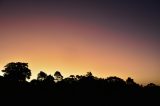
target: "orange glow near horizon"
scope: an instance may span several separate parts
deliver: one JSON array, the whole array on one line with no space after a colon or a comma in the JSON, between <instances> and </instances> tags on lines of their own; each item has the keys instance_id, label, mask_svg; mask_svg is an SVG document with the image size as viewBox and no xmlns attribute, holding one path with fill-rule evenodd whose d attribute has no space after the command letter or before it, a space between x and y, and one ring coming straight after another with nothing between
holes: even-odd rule
<instances>
[{"instance_id":1,"label":"orange glow near horizon","mask_svg":"<svg viewBox=\"0 0 160 106\"><path fill-rule=\"evenodd\" d=\"M117 76L125 79L128 77L132 77L136 82L141 83L146 83L153 82L160 85L159 73L160 75L159 69L160 63L158 55L152 51L152 47L149 42L142 39L127 38L121 37L129 34L133 34L129 32L118 31L108 28L104 28L100 25L96 25L79 21L58 17L53 19L53 17L49 18L45 18L46 21L42 21L44 17L40 18L32 18L20 20L16 19L11 20L7 20L0 29L2 35L0 45L1 50L0 57L0 67L2 70L4 65L10 62L25 62L29 63L29 67L32 71L32 78L36 78L38 72L42 70L49 74L53 75L56 70L58 70L66 77L72 74L75 75L83 75L90 71L96 76L105 78L111 76ZM137 34L142 34L141 32Z\"/></svg>"}]
</instances>

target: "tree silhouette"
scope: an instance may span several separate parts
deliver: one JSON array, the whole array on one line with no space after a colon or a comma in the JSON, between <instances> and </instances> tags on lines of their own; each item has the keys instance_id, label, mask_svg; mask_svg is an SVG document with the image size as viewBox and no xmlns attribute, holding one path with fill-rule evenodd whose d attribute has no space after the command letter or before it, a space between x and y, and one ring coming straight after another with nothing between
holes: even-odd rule
<instances>
[{"instance_id":1,"label":"tree silhouette","mask_svg":"<svg viewBox=\"0 0 160 106\"><path fill-rule=\"evenodd\" d=\"M118 77L114 76L115 77L109 77L105 80L109 83L116 83L125 84L125 81L122 79Z\"/></svg>"},{"instance_id":2,"label":"tree silhouette","mask_svg":"<svg viewBox=\"0 0 160 106\"><path fill-rule=\"evenodd\" d=\"M159 101L160 95L160 87L153 83L151 83L145 86L140 86L130 77L125 81L117 76L113 76L105 78L100 78L93 76L91 72L88 72L84 75L71 75L67 78L63 78L63 77L59 71L54 72L54 77L51 75L47 75L45 72L41 71L38 73L37 78L30 81L25 81L31 76L31 72L28 68L28 64L26 63L16 62L18 63L8 63L3 71L5 76L0 76L0 94L1 102L5 102L5 105L9 104L10 105L17 105L15 106L23 105L19 103L21 102L29 105L35 103L38 105L46 105L48 106L52 104L54 99L54 105L64 106L67 105L74 106L73 101L82 105L87 104L85 105L116 106L120 105L125 106L134 106L139 105L148 106L148 104L152 105L156 105ZM18 101L16 101L12 98L18 98ZM54 82L57 81L57 83Z\"/></svg>"},{"instance_id":3,"label":"tree silhouette","mask_svg":"<svg viewBox=\"0 0 160 106\"><path fill-rule=\"evenodd\" d=\"M149 85L148 83L146 87L148 88L152 87L156 87L157 86L153 83L149 83Z\"/></svg>"},{"instance_id":4,"label":"tree silhouette","mask_svg":"<svg viewBox=\"0 0 160 106\"><path fill-rule=\"evenodd\" d=\"M47 74L45 72L41 71L40 71L37 76L37 80L43 81L44 80L47 78Z\"/></svg>"},{"instance_id":5,"label":"tree silhouette","mask_svg":"<svg viewBox=\"0 0 160 106\"><path fill-rule=\"evenodd\" d=\"M9 63L6 65L4 70L1 71L4 72L4 77L11 80L20 81L26 81L26 79L30 79L31 73L31 71L28 67L28 63L14 62L10 62L12 63Z\"/></svg>"},{"instance_id":6,"label":"tree silhouette","mask_svg":"<svg viewBox=\"0 0 160 106\"><path fill-rule=\"evenodd\" d=\"M48 75L44 81L48 83L49 84L53 84L54 82L54 77L52 75Z\"/></svg>"},{"instance_id":7,"label":"tree silhouette","mask_svg":"<svg viewBox=\"0 0 160 106\"><path fill-rule=\"evenodd\" d=\"M73 75L68 76L73 79L75 79L75 76Z\"/></svg>"},{"instance_id":8,"label":"tree silhouette","mask_svg":"<svg viewBox=\"0 0 160 106\"><path fill-rule=\"evenodd\" d=\"M76 75L76 79L78 80L82 79L83 76L81 75Z\"/></svg>"},{"instance_id":9,"label":"tree silhouette","mask_svg":"<svg viewBox=\"0 0 160 106\"><path fill-rule=\"evenodd\" d=\"M87 72L86 77L93 77L93 76L91 72Z\"/></svg>"},{"instance_id":10,"label":"tree silhouette","mask_svg":"<svg viewBox=\"0 0 160 106\"><path fill-rule=\"evenodd\" d=\"M135 89L133 90L138 90L140 86L140 85L135 82L134 81L132 78L128 77L126 81L127 86L133 88Z\"/></svg>"},{"instance_id":11,"label":"tree silhouette","mask_svg":"<svg viewBox=\"0 0 160 106\"><path fill-rule=\"evenodd\" d=\"M133 79L129 77L128 77L126 81L126 84L130 85L134 85L135 83Z\"/></svg>"},{"instance_id":12,"label":"tree silhouette","mask_svg":"<svg viewBox=\"0 0 160 106\"><path fill-rule=\"evenodd\" d=\"M60 81L64 78L63 77L59 71L56 71L54 74L55 79L56 81Z\"/></svg>"},{"instance_id":13,"label":"tree silhouette","mask_svg":"<svg viewBox=\"0 0 160 106\"><path fill-rule=\"evenodd\" d=\"M106 80L106 81L109 87L110 86L112 88L118 88L118 89L125 86L126 84L126 82L122 79L118 77L114 76L115 77L110 76L112 77L108 77Z\"/></svg>"}]
</instances>

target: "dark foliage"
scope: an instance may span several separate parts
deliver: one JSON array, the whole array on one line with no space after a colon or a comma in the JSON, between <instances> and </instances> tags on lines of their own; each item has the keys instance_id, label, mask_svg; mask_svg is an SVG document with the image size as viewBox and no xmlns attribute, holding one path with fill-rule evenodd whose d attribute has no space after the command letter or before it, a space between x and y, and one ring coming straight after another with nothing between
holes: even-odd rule
<instances>
[{"instance_id":1,"label":"dark foliage","mask_svg":"<svg viewBox=\"0 0 160 106\"><path fill-rule=\"evenodd\" d=\"M8 79L8 80L21 81L26 81L26 79L30 79L31 73L30 69L28 69L28 63L24 63L18 62L16 63L13 62L9 63L6 65L4 70L1 71L4 72L4 77Z\"/></svg>"},{"instance_id":2,"label":"dark foliage","mask_svg":"<svg viewBox=\"0 0 160 106\"><path fill-rule=\"evenodd\" d=\"M134 82L134 80L130 77L125 81L122 79L115 76L106 78L105 79L94 77L90 71L85 75L71 75L67 78L63 78L63 77L59 71L55 71L54 78L52 75L48 75L42 71L37 75L37 79L30 80L30 82L26 81L26 78L29 78L31 74L29 69L27 63L23 63L17 62L19 63L10 63L5 66L5 70L1 70L4 72L4 76L0 76L0 98L1 104L8 105L19 106L28 105L37 105L52 106L56 105L61 106L76 106L78 105L83 106L87 105L92 106L92 105L103 106L136 106L140 105L143 106L147 105L154 106L159 104L160 92L160 86L154 85L156 84L151 83L146 86L142 86Z\"/></svg>"}]
</instances>

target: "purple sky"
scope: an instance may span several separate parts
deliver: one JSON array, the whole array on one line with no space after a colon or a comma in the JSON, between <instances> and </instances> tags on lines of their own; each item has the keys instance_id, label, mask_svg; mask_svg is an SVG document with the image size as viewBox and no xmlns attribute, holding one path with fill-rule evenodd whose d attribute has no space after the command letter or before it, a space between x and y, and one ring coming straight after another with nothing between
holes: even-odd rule
<instances>
[{"instance_id":1,"label":"purple sky","mask_svg":"<svg viewBox=\"0 0 160 106\"><path fill-rule=\"evenodd\" d=\"M33 74L34 78L40 70L44 70L45 72L53 74L55 70L60 70L64 76L68 76L71 74L84 74L88 71L92 71L95 76L104 77L115 75L125 79L129 76L133 77L137 81L141 83L147 83L149 82L160 83L160 55L159 57L160 51L160 12L160 2L155 0L143 0L139 1L131 0L75 0L13 0L1 0L0 3L0 66L1 70L5 64L12 61L21 61L28 62Z\"/></svg>"}]
</instances>

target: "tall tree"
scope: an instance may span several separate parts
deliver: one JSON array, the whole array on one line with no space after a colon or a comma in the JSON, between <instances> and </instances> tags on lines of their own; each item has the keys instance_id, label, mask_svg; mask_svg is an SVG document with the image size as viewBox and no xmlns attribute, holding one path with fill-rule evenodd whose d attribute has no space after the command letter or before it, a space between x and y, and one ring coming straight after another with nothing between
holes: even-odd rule
<instances>
[{"instance_id":1,"label":"tall tree","mask_svg":"<svg viewBox=\"0 0 160 106\"><path fill-rule=\"evenodd\" d=\"M28 67L28 63L16 62L10 62L12 63L8 63L5 67L4 65L5 69L1 71L4 73L4 77L11 80L20 81L26 81L26 79L30 79L31 73L31 71Z\"/></svg>"}]
</instances>

